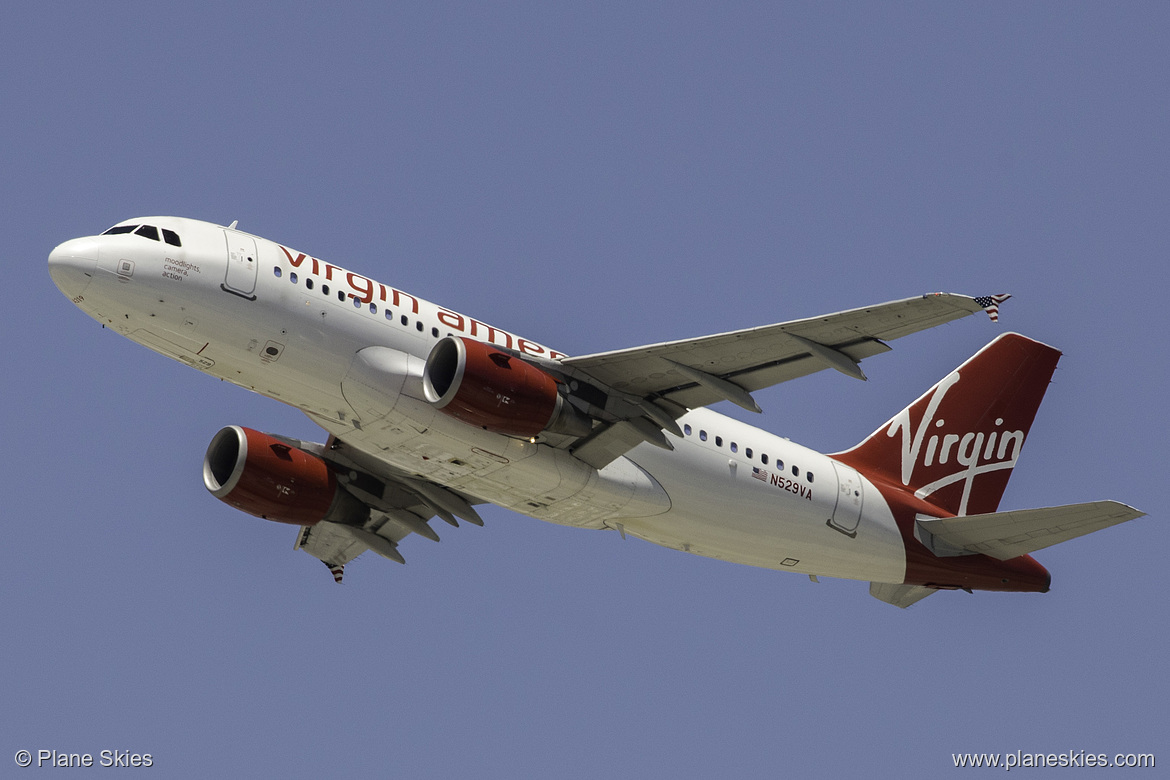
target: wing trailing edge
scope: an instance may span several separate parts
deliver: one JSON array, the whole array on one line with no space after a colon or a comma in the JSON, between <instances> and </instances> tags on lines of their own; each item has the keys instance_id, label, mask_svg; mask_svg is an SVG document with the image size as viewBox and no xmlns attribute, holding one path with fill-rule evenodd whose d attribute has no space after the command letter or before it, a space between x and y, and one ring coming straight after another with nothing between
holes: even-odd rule
<instances>
[{"instance_id":1,"label":"wing trailing edge","mask_svg":"<svg viewBox=\"0 0 1170 780\"><path fill-rule=\"evenodd\" d=\"M438 543L440 537L427 521L435 516L454 527L458 527L457 517L477 526L483 526L483 520L467 499L451 489L415 476L403 474L383 463L345 445L334 436L326 446L284 437L277 437L290 445L312 452L328 462L342 488L366 508L366 517L363 523L320 522L300 528L295 547L324 562L338 583L342 582L343 566L368 550L402 565L406 562L398 548L402 539L413 533Z\"/></svg>"}]
</instances>

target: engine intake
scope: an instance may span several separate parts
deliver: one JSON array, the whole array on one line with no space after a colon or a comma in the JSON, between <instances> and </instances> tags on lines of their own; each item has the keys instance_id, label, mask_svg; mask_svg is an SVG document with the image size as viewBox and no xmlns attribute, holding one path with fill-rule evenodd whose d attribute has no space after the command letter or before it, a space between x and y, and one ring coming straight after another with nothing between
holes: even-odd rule
<instances>
[{"instance_id":1,"label":"engine intake","mask_svg":"<svg viewBox=\"0 0 1170 780\"><path fill-rule=\"evenodd\" d=\"M203 478L205 486L215 497L240 510L264 519L298 525L313 525L323 520L350 522L361 519L368 510L361 502L341 487L323 459L312 453L286 444L267 434L238 426L228 426L219 431L210 443L204 459Z\"/></svg>"},{"instance_id":2,"label":"engine intake","mask_svg":"<svg viewBox=\"0 0 1170 780\"><path fill-rule=\"evenodd\" d=\"M558 391L558 382L553 376L520 358L486 343L463 337L448 336L437 343L428 357L423 376L423 389L426 400L439 410L466 423L497 433L525 438L534 437L543 432L562 433L580 436L590 433L591 422L570 405Z\"/></svg>"}]
</instances>

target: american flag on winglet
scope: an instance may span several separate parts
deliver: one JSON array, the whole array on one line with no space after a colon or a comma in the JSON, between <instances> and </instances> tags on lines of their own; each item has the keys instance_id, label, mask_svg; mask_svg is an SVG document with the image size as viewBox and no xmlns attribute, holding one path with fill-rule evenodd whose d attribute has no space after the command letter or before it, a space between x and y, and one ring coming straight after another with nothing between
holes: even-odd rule
<instances>
[{"instance_id":1,"label":"american flag on winglet","mask_svg":"<svg viewBox=\"0 0 1170 780\"><path fill-rule=\"evenodd\" d=\"M998 322L998 305L1013 296L1009 294L998 294L989 296L977 297L973 300L984 309L988 314L992 322Z\"/></svg>"},{"instance_id":2,"label":"american flag on winglet","mask_svg":"<svg viewBox=\"0 0 1170 780\"><path fill-rule=\"evenodd\" d=\"M325 564L333 575L335 582L341 584L343 576L344 564L336 565L332 565L326 562Z\"/></svg>"},{"instance_id":3,"label":"american flag on winglet","mask_svg":"<svg viewBox=\"0 0 1170 780\"><path fill-rule=\"evenodd\" d=\"M752 477L765 482L768 480L768 471L760 469L756 467L753 467L752 472Z\"/></svg>"}]
</instances>

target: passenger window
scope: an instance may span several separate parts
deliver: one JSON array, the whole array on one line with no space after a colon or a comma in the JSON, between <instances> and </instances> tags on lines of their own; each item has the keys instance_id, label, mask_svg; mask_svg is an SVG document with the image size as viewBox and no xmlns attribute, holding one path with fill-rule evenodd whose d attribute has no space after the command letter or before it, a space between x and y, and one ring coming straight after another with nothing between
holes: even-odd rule
<instances>
[{"instance_id":1,"label":"passenger window","mask_svg":"<svg viewBox=\"0 0 1170 780\"><path fill-rule=\"evenodd\" d=\"M360 309L362 306L362 302L359 298L355 297L352 299L355 308ZM344 293L339 290L339 298L344 299Z\"/></svg>"},{"instance_id":2,"label":"passenger window","mask_svg":"<svg viewBox=\"0 0 1170 780\"><path fill-rule=\"evenodd\" d=\"M420 332L422 332L424 327L422 321L421 323L421 320L416 322L416 329Z\"/></svg>"},{"instance_id":3,"label":"passenger window","mask_svg":"<svg viewBox=\"0 0 1170 780\"><path fill-rule=\"evenodd\" d=\"M403 326L407 326L408 324L408 319L406 315L402 315L400 319L401 325Z\"/></svg>"},{"instance_id":4,"label":"passenger window","mask_svg":"<svg viewBox=\"0 0 1170 780\"><path fill-rule=\"evenodd\" d=\"M731 442L730 447L731 452L736 453L738 452L738 447L737 443L733 442Z\"/></svg>"},{"instance_id":5,"label":"passenger window","mask_svg":"<svg viewBox=\"0 0 1170 780\"><path fill-rule=\"evenodd\" d=\"M290 274L290 281L295 285L298 281L298 277L297 273L293 272L291 273Z\"/></svg>"},{"instance_id":6,"label":"passenger window","mask_svg":"<svg viewBox=\"0 0 1170 780\"><path fill-rule=\"evenodd\" d=\"M432 327L431 331L432 337L437 338L439 337L439 331L437 327Z\"/></svg>"},{"instance_id":7,"label":"passenger window","mask_svg":"<svg viewBox=\"0 0 1170 780\"><path fill-rule=\"evenodd\" d=\"M328 285L326 284L327 285L322 285L322 291L324 295L328 296L330 291Z\"/></svg>"},{"instance_id":8,"label":"passenger window","mask_svg":"<svg viewBox=\"0 0 1170 780\"><path fill-rule=\"evenodd\" d=\"M799 476L799 470L797 466L793 465L791 468L791 473L792 471L793 476Z\"/></svg>"},{"instance_id":9,"label":"passenger window","mask_svg":"<svg viewBox=\"0 0 1170 780\"><path fill-rule=\"evenodd\" d=\"M377 312L377 306L376 304L371 302L369 305L369 310L372 314L376 314Z\"/></svg>"},{"instance_id":10,"label":"passenger window","mask_svg":"<svg viewBox=\"0 0 1170 780\"><path fill-rule=\"evenodd\" d=\"M700 430L699 435L700 440L705 442L706 440L707 442L707 432L704 430Z\"/></svg>"},{"instance_id":11,"label":"passenger window","mask_svg":"<svg viewBox=\"0 0 1170 780\"><path fill-rule=\"evenodd\" d=\"M761 454L761 463L766 465L769 461L769 458L767 454Z\"/></svg>"},{"instance_id":12,"label":"passenger window","mask_svg":"<svg viewBox=\"0 0 1170 780\"><path fill-rule=\"evenodd\" d=\"M784 468L784 462L781 460L777 460L775 465L778 470L783 470Z\"/></svg>"},{"instance_id":13,"label":"passenger window","mask_svg":"<svg viewBox=\"0 0 1170 780\"><path fill-rule=\"evenodd\" d=\"M314 286L314 282L312 278L306 278L306 288L310 290L312 290Z\"/></svg>"},{"instance_id":14,"label":"passenger window","mask_svg":"<svg viewBox=\"0 0 1170 780\"><path fill-rule=\"evenodd\" d=\"M806 478L809 483L813 483L814 479L813 473L811 472L806 472Z\"/></svg>"},{"instance_id":15,"label":"passenger window","mask_svg":"<svg viewBox=\"0 0 1170 780\"><path fill-rule=\"evenodd\" d=\"M337 295L340 302L344 302L346 297L346 296L343 290L338 290ZM357 299L355 296L354 300L360 304Z\"/></svg>"},{"instance_id":16,"label":"passenger window","mask_svg":"<svg viewBox=\"0 0 1170 780\"><path fill-rule=\"evenodd\" d=\"M722 437L716 436L715 441L716 446L718 447L722 447L723 443Z\"/></svg>"},{"instance_id":17,"label":"passenger window","mask_svg":"<svg viewBox=\"0 0 1170 780\"><path fill-rule=\"evenodd\" d=\"M387 320L392 322L394 318L393 313L391 310L387 309L385 312L385 317Z\"/></svg>"},{"instance_id":18,"label":"passenger window","mask_svg":"<svg viewBox=\"0 0 1170 780\"><path fill-rule=\"evenodd\" d=\"M171 245L178 247L182 246L178 234L163 227L161 230L165 242Z\"/></svg>"},{"instance_id":19,"label":"passenger window","mask_svg":"<svg viewBox=\"0 0 1170 780\"><path fill-rule=\"evenodd\" d=\"M112 227L103 233L102 235L111 235L131 233L139 226L135 225L120 225Z\"/></svg>"},{"instance_id":20,"label":"passenger window","mask_svg":"<svg viewBox=\"0 0 1170 780\"><path fill-rule=\"evenodd\" d=\"M160 241L158 230L155 226L147 225L143 225L134 233L156 241Z\"/></svg>"},{"instance_id":21,"label":"passenger window","mask_svg":"<svg viewBox=\"0 0 1170 780\"><path fill-rule=\"evenodd\" d=\"M745 454L748 459L752 459L753 455L753 450L750 448L745 448Z\"/></svg>"},{"instance_id":22,"label":"passenger window","mask_svg":"<svg viewBox=\"0 0 1170 780\"><path fill-rule=\"evenodd\" d=\"M692 433L692 428L689 424L685 424L684 427L684 434L689 437Z\"/></svg>"},{"instance_id":23,"label":"passenger window","mask_svg":"<svg viewBox=\"0 0 1170 780\"><path fill-rule=\"evenodd\" d=\"M279 278L282 276L282 272L281 268L278 266L273 268L275 277Z\"/></svg>"}]
</instances>

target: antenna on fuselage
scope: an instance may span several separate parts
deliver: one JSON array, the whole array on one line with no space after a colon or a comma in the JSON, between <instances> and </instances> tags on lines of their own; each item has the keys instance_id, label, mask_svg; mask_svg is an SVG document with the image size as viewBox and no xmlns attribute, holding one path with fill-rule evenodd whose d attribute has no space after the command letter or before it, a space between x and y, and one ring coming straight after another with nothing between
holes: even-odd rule
<instances>
[{"instance_id":1,"label":"antenna on fuselage","mask_svg":"<svg viewBox=\"0 0 1170 780\"><path fill-rule=\"evenodd\" d=\"M233 220L231 224L227 228L231 230L237 229L236 228L238 224L238 220Z\"/></svg>"}]
</instances>

